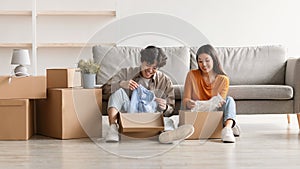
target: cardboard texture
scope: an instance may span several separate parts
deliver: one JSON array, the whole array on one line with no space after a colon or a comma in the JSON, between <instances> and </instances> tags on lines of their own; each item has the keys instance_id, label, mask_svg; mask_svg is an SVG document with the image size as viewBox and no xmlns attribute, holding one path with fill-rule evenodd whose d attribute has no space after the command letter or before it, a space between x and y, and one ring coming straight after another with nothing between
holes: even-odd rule
<instances>
[{"instance_id":1,"label":"cardboard texture","mask_svg":"<svg viewBox=\"0 0 300 169\"><path fill-rule=\"evenodd\" d=\"M31 101L27 99L12 99L10 100L0 100L0 140L28 140L33 134L33 127L34 123L33 122L33 101Z\"/></svg>"},{"instance_id":2,"label":"cardboard texture","mask_svg":"<svg viewBox=\"0 0 300 169\"><path fill-rule=\"evenodd\" d=\"M179 110L179 125L187 124L191 124L193 125L195 130L194 133L187 139L205 139L212 138L217 139L221 138L221 133L223 126L223 113L222 111L212 112L195 112Z\"/></svg>"},{"instance_id":3,"label":"cardboard texture","mask_svg":"<svg viewBox=\"0 0 300 169\"><path fill-rule=\"evenodd\" d=\"M0 99L37 99L46 98L46 77L44 76L36 76L20 77L0 76Z\"/></svg>"},{"instance_id":4,"label":"cardboard texture","mask_svg":"<svg viewBox=\"0 0 300 169\"><path fill-rule=\"evenodd\" d=\"M75 68L63 68L61 69L47 69L47 88L63 88L80 87L81 85L81 73L79 69Z\"/></svg>"},{"instance_id":5,"label":"cardboard texture","mask_svg":"<svg viewBox=\"0 0 300 169\"><path fill-rule=\"evenodd\" d=\"M88 137L102 137L102 116L101 112L102 96L102 89L89 89L67 88L55 88L51 89L48 89L48 95L47 99L41 100L37 100L37 133L43 135L61 139L67 139Z\"/></svg>"},{"instance_id":6,"label":"cardboard texture","mask_svg":"<svg viewBox=\"0 0 300 169\"><path fill-rule=\"evenodd\" d=\"M147 138L151 137L156 136L162 131L164 130L164 126L163 115L162 113L119 113L119 132L125 135L126 136L134 138Z\"/></svg>"}]
</instances>

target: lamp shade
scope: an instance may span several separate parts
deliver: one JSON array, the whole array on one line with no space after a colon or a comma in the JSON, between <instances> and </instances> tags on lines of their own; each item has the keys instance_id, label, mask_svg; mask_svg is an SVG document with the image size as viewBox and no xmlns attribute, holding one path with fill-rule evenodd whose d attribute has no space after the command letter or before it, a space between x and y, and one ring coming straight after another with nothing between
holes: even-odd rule
<instances>
[{"instance_id":1,"label":"lamp shade","mask_svg":"<svg viewBox=\"0 0 300 169\"><path fill-rule=\"evenodd\" d=\"M13 52L12 57L11 64L28 65L30 65L30 61L29 52L27 49L14 49Z\"/></svg>"}]
</instances>

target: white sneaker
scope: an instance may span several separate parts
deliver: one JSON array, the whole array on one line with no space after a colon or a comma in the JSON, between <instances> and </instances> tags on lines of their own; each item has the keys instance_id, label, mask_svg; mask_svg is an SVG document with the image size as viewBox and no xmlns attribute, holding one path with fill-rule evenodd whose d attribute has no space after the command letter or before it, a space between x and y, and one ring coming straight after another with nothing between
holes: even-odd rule
<instances>
[{"instance_id":1,"label":"white sneaker","mask_svg":"<svg viewBox=\"0 0 300 169\"><path fill-rule=\"evenodd\" d=\"M175 129L176 130L168 131L164 132L159 135L159 142L162 143L172 143L174 141L183 140L189 137L194 133L194 129L193 125L182 125Z\"/></svg>"},{"instance_id":2,"label":"white sneaker","mask_svg":"<svg viewBox=\"0 0 300 169\"><path fill-rule=\"evenodd\" d=\"M235 137L239 137L241 132L240 126L238 124L234 124L236 125L232 128L233 133Z\"/></svg>"},{"instance_id":3,"label":"white sneaker","mask_svg":"<svg viewBox=\"0 0 300 169\"><path fill-rule=\"evenodd\" d=\"M111 124L109 128L108 132L105 139L107 143L108 142L119 142L119 136L117 124Z\"/></svg>"},{"instance_id":4,"label":"white sneaker","mask_svg":"<svg viewBox=\"0 0 300 169\"><path fill-rule=\"evenodd\" d=\"M222 141L225 143L234 143L235 141L235 137L234 137L232 129L229 127L224 127L222 130Z\"/></svg>"}]
</instances>

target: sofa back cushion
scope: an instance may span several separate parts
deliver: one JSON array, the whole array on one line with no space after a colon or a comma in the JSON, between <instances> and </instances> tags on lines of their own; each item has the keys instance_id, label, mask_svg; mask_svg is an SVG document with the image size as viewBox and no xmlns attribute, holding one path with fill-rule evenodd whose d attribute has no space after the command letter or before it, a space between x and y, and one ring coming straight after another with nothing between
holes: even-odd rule
<instances>
[{"instance_id":1,"label":"sofa back cushion","mask_svg":"<svg viewBox=\"0 0 300 169\"><path fill-rule=\"evenodd\" d=\"M98 45L93 47L93 58L95 62L100 64L100 70L97 76L97 84L102 84L106 83L108 79L118 72L122 68L132 66L137 66L141 65L140 58L140 51L143 49L139 47L117 46L102 46ZM190 68L190 55L188 47L162 47L163 50L168 57L167 64L163 67L160 70L170 77L174 85L175 84L184 84L185 77Z\"/></svg>"},{"instance_id":2,"label":"sofa back cushion","mask_svg":"<svg viewBox=\"0 0 300 169\"><path fill-rule=\"evenodd\" d=\"M285 75L286 53L286 49L281 46L259 46L255 47L216 47L220 62L223 66L226 73L229 76L231 85L240 85L245 84L249 85L254 84L284 84ZM196 69L198 68L196 60L196 53L199 47L191 47L191 69Z\"/></svg>"}]
</instances>

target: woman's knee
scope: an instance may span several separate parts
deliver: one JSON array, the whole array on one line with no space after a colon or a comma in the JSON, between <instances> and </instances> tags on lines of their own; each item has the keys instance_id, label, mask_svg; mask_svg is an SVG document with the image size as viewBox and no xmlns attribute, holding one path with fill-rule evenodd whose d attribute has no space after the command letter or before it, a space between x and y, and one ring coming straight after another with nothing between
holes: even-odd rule
<instances>
[{"instance_id":1,"label":"woman's knee","mask_svg":"<svg viewBox=\"0 0 300 169\"><path fill-rule=\"evenodd\" d=\"M234 97L228 96L226 98L226 103L228 104L232 103L230 104L235 104L235 102L233 98Z\"/></svg>"}]
</instances>

